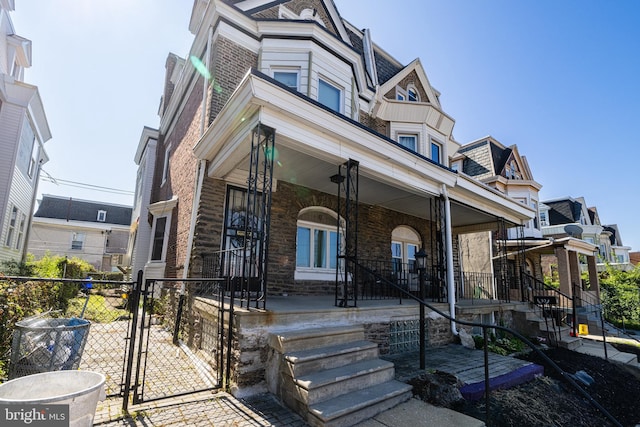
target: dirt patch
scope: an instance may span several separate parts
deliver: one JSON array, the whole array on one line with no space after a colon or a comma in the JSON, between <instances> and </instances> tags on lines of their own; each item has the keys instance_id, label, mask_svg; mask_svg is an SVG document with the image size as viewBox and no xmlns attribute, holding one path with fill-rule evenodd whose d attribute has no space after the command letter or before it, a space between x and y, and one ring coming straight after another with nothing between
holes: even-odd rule
<instances>
[{"instance_id":1,"label":"dirt patch","mask_svg":"<svg viewBox=\"0 0 640 427\"><path fill-rule=\"evenodd\" d=\"M499 427L516 427L564 426L579 427L608 426L613 425L602 413L588 403L588 399L575 390L552 369L546 366L541 357L532 352L519 358L545 366L545 375L530 382L510 389L493 391L490 396L490 426ZM588 386L577 380L584 390L624 426L633 427L640 423L640 370L579 353L563 349L548 349L543 352L567 373L572 374L583 370L588 376L583 376L587 381L592 377L593 383ZM466 402L460 405L454 405L456 410L482 420L486 419L485 400ZM428 387L413 379L414 392L424 400L429 400L420 394L420 390L430 390ZM640 352L637 348L633 351L620 348L621 351Z\"/></svg>"}]
</instances>

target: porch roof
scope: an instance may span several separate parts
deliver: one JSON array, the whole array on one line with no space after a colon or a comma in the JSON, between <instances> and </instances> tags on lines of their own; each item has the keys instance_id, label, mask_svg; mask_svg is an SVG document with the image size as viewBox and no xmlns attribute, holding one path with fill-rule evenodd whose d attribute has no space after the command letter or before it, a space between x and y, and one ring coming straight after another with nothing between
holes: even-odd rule
<instances>
[{"instance_id":1,"label":"porch roof","mask_svg":"<svg viewBox=\"0 0 640 427\"><path fill-rule=\"evenodd\" d=\"M259 122L276 130L276 164L273 178L331 194L336 193L338 188L329 178L337 173L340 165L350 159L359 161L359 201L424 218L430 218L429 200L441 195L445 186L452 202L451 213L453 228L478 230L494 228L498 216L513 224L521 224L534 216L532 209L477 181L456 172L400 145L396 142L350 118L329 109L310 98L287 88L259 71L250 70L211 125L194 147L196 158L209 160L208 176L233 182L233 176L248 177L248 159L251 141L251 131Z\"/></svg>"}]
</instances>

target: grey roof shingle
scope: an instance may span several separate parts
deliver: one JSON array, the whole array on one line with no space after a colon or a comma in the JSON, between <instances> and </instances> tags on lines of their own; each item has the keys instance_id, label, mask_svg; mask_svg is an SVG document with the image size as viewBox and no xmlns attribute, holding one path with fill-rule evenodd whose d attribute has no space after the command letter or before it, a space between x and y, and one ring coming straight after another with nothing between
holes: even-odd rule
<instances>
[{"instance_id":1,"label":"grey roof shingle","mask_svg":"<svg viewBox=\"0 0 640 427\"><path fill-rule=\"evenodd\" d=\"M61 219L71 221L78 221L124 225L130 225L132 212L132 208L120 205L116 205L102 202L90 201L48 195L44 195L34 216L41 218ZM98 210L106 211L106 218L104 222L98 221Z\"/></svg>"}]
</instances>

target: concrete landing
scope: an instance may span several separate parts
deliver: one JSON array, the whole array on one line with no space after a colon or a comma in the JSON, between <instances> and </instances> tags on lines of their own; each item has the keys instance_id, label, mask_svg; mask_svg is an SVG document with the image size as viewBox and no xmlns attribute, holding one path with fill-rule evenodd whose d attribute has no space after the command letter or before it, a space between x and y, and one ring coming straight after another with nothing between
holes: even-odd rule
<instances>
[{"instance_id":1,"label":"concrete landing","mask_svg":"<svg viewBox=\"0 0 640 427\"><path fill-rule=\"evenodd\" d=\"M469 349L460 345L451 344L443 347L429 348L426 352L425 371L439 371L448 373L455 376L462 384L460 390L464 397L470 401L483 397L485 376L484 365L484 352L480 350ZM490 390L510 387L527 382L544 373L543 367L526 361L489 352L488 356L489 364ZM406 382L420 374L418 353L412 352L399 355L387 355L383 357L396 365L396 379Z\"/></svg>"},{"instance_id":2,"label":"concrete landing","mask_svg":"<svg viewBox=\"0 0 640 427\"><path fill-rule=\"evenodd\" d=\"M353 427L403 427L412 426L416 427L421 426L456 427L481 427L486 426L484 422L475 418L444 408L435 406L414 398L406 402L379 414L373 418L362 422Z\"/></svg>"}]
</instances>

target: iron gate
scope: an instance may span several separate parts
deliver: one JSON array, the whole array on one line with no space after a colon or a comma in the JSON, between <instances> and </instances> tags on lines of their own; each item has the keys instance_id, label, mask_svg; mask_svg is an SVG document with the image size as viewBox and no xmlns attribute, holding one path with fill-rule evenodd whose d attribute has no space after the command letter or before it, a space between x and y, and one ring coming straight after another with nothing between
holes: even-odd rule
<instances>
[{"instance_id":1,"label":"iron gate","mask_svg":"<svg viewBox=\"0 0 640 427\"><path fill-rule=\"evenodd\" d=\"M134 311L130 325L123 389L123 410L127 410L130 396L133 404L162 399L225 387L228 385L231 342L231 324L233 316L233 304L225 304L225 281L220 279L186 279L164 278L138 281L133 291L131 305L139 308ZM199 299L206 302L206 312L193 310Z\"/></svg>"}]
</instances>

